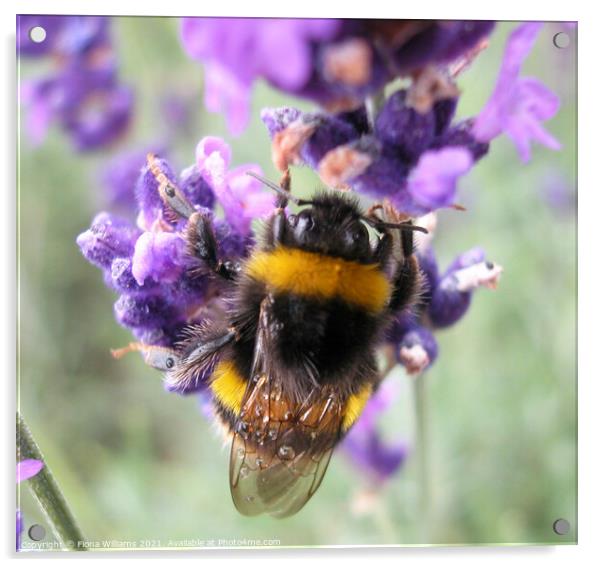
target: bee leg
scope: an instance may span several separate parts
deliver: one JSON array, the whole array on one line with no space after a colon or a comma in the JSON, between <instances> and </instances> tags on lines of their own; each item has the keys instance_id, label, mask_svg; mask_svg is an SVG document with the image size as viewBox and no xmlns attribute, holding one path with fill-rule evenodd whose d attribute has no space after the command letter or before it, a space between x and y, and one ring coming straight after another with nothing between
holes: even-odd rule
<instances>
[{"instance_id":1,"label":"bee leg","mask_svg":"<svg viewBox=\"0 0 602 567\"><path fill-rule=\"evenodd\" d=\"M421 281L419 264L414 254L414 249L413 232L407 230L401 231L401 246L403 255L403 259L400 263L394 281L394 286L389 305L389 310L394 313L404 309L413 303L420 290Z\"/></svg>"},{"instance_id":2,"label":"bee leg","mask_svg":"<svg viewBox=\"0 0 602 567\"><path fill-rule=\"evenodd\" d=\"M265 245L270 249L278 245L283 243L285 233L287 224L287 218L283 208L277 208L267 222L266 239Z\"/></svg>"},{"instance_id":3,"label":"bee leg","mask_svg":"<svg viewBox=\"0 0 602 567\"><path fill-rule=\"evenodd\" d=\"M166 377L167 384L173 389L182 392L196 386L200 376L207 374L213 367L220 355L220 351L237 338L238 334L235 329L229 328L226 332L217 336L208 336L202 332L188 339L180 352L180 357L177 364L167 372Z\"/></svg>"},{"instance_id":4,"label":"bee leg","mask_svg":"<svg viewBox=\"0 0 602 567\"><path fill-rule=\"evenodd\" d=\"M118 349L111 350L111 353L114 358L119 359L128 353L137 351L142 353L143 358L146 364L162 372L167 372L173 369L178 362L179 357L175 350L165 347L146 345L139 342L131 342L128 346Z\"/></svg>"},{"instance_id":5,"label":"bee leg","mask_svg":"<svg viewBox=\"0 0 602 567\"><path fill-rule=\"evenodd\" d=\"M196 211L189 218L185 232L189 253L196 258L202 260L215 273L225 279L230 281L235 279L241 268L238 262L223 260L218 257L218 247L212 223L211 217Z\"/></svg>"},{"instance_id":6,"label":"bee leg","mask_svg":"<svg viewBox=\"0 0 602 567\"><path fill-rule=\"evenodd\" d=\"M385 232L382 236L378 242L375 249L374 254L374 259L384 271L385 270L390 259L393 245L393 237L389 232Z\"/></svg>"},{"instance_id":7,"label":"bee leg","mask_svg":"<svg viewBox=\"0 0 602 567\"><path fill-rule=\"evenodd\" d=\"M268 242L266 243L269 247L273 247L283 242L285 232L287 224L287 218L284 210L288 202L288 199L285 194L280 194L279 192L276 202L276 208L268 223ZM291 182L288 168L283 175L280 182L280 186L286 193L290 193L290 186Z\"/></svg>"},{"instance_id":8,"label":"bee leg","mask_svg":"<svg viewBox=\"0 0 602 567\"><path fill-rule=\"evenodd\" d=\"M419 265L416 257L411 255L402 262L399 267L395 278L393 291L391 297L388 308L390 312L395 313L400 311L411 305L414 301L420 290L421 281Z\"/></svg>"},{"instance_id":9,"label":"bee leg","mask_svg":"<svg viewBox=\"0 0 602 567\"><path fill-rule=\"evenodd\" d=\"M290 171L291 170L287 169L282 176L279 184L282 190L283 190L290 195L291 189L291 182ZM276 207L279 209L284 209L288 203L288 199L284 194L279 193L277 198Z\"/></svg>"},{"instance_id":10,"label":"bee leg","mask_svg":"<svg viewBox=\"0 0 602 567\"><path fill-rule=\"evenodd\" d=\"M207 341L203 340L199 340L199 344L191 348L189 344L189 349L182 363L195 363L217 352L217 351L231 342L237 337L236 329L230 328L226 333L211 340Z\"/></svg>"},{"instance_id":11,"label":"bee leg","mask_svg":"<svg viewBox=\"0 0 602 567\"><path fill-rule=\"evenodd\" d=\"M414 235L412 231L408 230L401 230L401 245L404 258L408 258L413 255L414 249Z\"/></svg>"},{"instance_id":12,"label":"bee leg","mask_svg":"<svg viewBox=\"0 0 602 567\"><path fill-rule=\"evenodd\" d=\"M158 191L162 200L173 214L188 220L185 231L189 252L195 257L205 262L211 270L220 276L228 280L233 280L240 269L237 263L229 261L223 261L218 258L217 244L210 216L198 212L179 188L166 178L160 171L156 169L155 158L152 154L146 157L158 183Z\"/></svg>"}]
</instances>

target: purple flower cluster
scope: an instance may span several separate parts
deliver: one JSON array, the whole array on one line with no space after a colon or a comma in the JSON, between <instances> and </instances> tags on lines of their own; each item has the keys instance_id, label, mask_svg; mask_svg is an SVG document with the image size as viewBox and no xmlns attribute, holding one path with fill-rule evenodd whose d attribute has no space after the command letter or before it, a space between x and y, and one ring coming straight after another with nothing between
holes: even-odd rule
<instances>
[{"instance_id":1,"label":"purple flower cluster","mask_svg":"<svg viewBox=\"0 0 602 567\"><path fill-rule=\"evenodd\" d=\"M262 118L273 140L273 158L276 166L284 170L291 164L304 164L316 170L327 185L340 188L351 188L372 198L387 198L400 211L413 216L421 215L436 209L454 205L457 179L469 171L473 164L488 152L488 144L478 142L471 133L471 121L452 123L457 101L456 97L438 100L427 113L418 112L408 102L408 91L400 90L393 94L386 102L371 125L365 108L352 112L335 114L304 113L292 108L263 109Z\"/></svg>"},{"instance_id":2,"label":"purple flower cluster","mask_svg":"<svg viewBox=\"0 0 602 567\"><path fill-rule=\"evenodd\" d=\"M429 236L419 235L416 254L423 274L423 286L418 306L411 312L404 312L395 320L388 334L388 340L393 345L397 361L404 365L408 374L413 375L419 374L431 366L438 356L438 345L433 332L450 326L458 322L466 313L470 305L473 293L479 287L495 289L502 272L502 267L486 259L485 252L480 247L476 247L457 256L444 272L440 272L431 242L435 226L435 218L433 214L418 220L422 224L429 227Z\"/></svg>"},{"instance_id":3,"label":"purple flower cluster","mask_svg":"<svg viewBox=\"0 0 602 567\"><path fill-rule=\"evenodd\" d=\"M49 16L21 15L17 21L17 49L20 57L50 57L54 64L54 69L49 75L23 82L20 95L23 104L27 111L26 128L33 143L38 144L42 142L50 125L56 121L68 135L77 151L88 151L109 145L124 135L130 122L133 105L133 93L131 89L119 83L116 58L111 43L108 17L82 16ZM36 43L30 38L30 30L38 25L46 31L44 42Z\"/></svg>"},{"instance_id":4,"label":"purple flower cluster","mask_svg":"<svg viewBox=\"0 0 602 567\"><path fill-rule=\"evenodd\" d=\"M176 176L167 161L150 155L140 162L140 175L130 189L135 196L139 211L135 224L104 211L95 217L90 228L77 238L77 243L86 259L103 270L105 283L120 295L113 309L119 323L132 331L137 340L143 344L170 347L180 338L184 327L205 318L212 303L218 302L221 290L201 262L188 253L184 236L186 219L176 218L160 197L159 186L165 179L178 188L196 210L213 217L213 224L221 257L231 260L245 256L252 243L251 220L267 215L273 208L273 198L257 180L245 174L249 169L260 173L258 166L250 165L230 168L230 147L219 138L204 138L198 143L195 163ZM226 218L216 218L214 208L219 203Z\"/></svg>"},{"instance_id":5,"label":"purple flower cluster","mask_svg":"<svg viewBox=\"0 0 602 567\"><path fill-rule=\"evenodd\" d=\"M496 87L490 100L477 118L453 122L458 99L454 84L445 80L439 71L426 72L409 88L396 91L378 108L372 108L368 102L354 110L336 113L316 112L304 113L289 107L262 110L262 118L272 139L272 153L275 166L284 171L291 164L307 165L317 171L323 182L332 187L355 190L372 198L386 198L400 211L411 216L422 215L440 208L454 206L459 178L487 153L489 141L505 131L517 146L521 159L526 162L530 157L530 140L535 140L553 149L559 149L559 143L541 127L540 122L551 118L558 110L558 98L535 79L519 77L520 67L532 48L541 25L528 23L519 26L510 36Z\"/></svg>"},{"instance_id":6,"label":"purple flower cluster","mask_svg":"<svg viewBox=\"0 0 602 567\"><path fill-rule=\"evenodd\" d=\"M541 126L541 122L548 120L557 113L559 106L559 98L535 78L519 76L522 64L532 49L538 34L544 23L528 22L518 26L509 37L497 82L492 95L474 123L473 134L479 141L488 142L503 132L507 134L515 145L522 161L527 163L531 157L530 142L534 140L551 149L557 150L561 148L560 143Z\"/></svg>"},{"instance_id":7,"label":"purple flower cluster","mask_svg":"<svg viewBox=\"0 0 602 567\"><path fill-rule=\"evenodd\" d=\"M248 121L252 85L258 79L264 79L272 86L287 93L314 101L331 111L355 110L362 105L366 97L379 90L395 78L406 76L417 77L429 67L453 62L469 54L493 29L494 23L487 21L445 21L310 19L289 19L185 18L182 23L182 43L189 56L204 63L206 89L205 102L209 111L225 111L231 133L241 133Z\"/></svg>"}]
</instances>

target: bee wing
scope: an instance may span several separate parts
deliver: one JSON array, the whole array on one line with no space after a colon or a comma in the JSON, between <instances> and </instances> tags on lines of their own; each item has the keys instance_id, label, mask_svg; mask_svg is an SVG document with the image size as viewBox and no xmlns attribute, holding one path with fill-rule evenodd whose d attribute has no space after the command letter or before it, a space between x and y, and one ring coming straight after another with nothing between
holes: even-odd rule
<instances>
[{"instance_id":1,"label":"bee wing","mask_svg":"<svg viewBox=\"0 0 602 567\"><path fill-rule=\"evenodd\" d=\"M250 516L266 513L276 517L286 517L298 512L317 490L322 480L335 445L339 438L342 419L342 402L335 392L316 388L303 403L294 405L282 395L281 379L272 373L264 356L266 343L269 339L266 306L262 304L262 309L256 343L254 371L242 405L233 439L230 458L230 482L232 498L240 513Z\"/></svg>"}]
</instances>

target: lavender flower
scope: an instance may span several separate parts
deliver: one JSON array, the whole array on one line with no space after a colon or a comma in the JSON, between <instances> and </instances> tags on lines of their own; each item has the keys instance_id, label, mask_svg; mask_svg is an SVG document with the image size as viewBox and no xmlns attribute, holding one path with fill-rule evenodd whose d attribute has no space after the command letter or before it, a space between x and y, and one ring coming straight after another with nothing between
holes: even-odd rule
<instances>
[{"instance_id":1,"label":"lavender flower","mask_svg":"<svg viewBox=\"0 0 602 567\"><path fill-rule=\"evenodd\" d=\"M561 147L560 143L544 129L541 123L553 117L557 112L559 105L559 98L536 79L519 76L521 66L531 50L543 23L528 22L520 25L513 31L508 40L501 68L493 94L475 121L472 132L479 141L488 142L503 132L507 134L515 145L522 161L528 162L531 154L530 145L532 140L557 151Z\"/></svg>"},{"instance_id":2,"label":"lavender flower","mask_svg":"<svg viewBox=\"0 0 602 567\"><path fill-rule=\"evenodd\" d=\"M25 460L18 462L16 468L16 480L17 484L29 479L38 474L44 466L44 462L34 459L25 459ZM21 547L21 538L24 527L22 514L18 508L16 514L16 550L19 551Z\"/></svg>"},{"instance_id":3,"label":"lavender flower","mask_svg":"<svg viewBox=\"0 0 602 567\"><path fill-rule=\"evenodd\" d=\"M196 162L203 179L213 187L216 196L224 210L226 219L239 233L245 234L249 233L253 219L265 217L273 211L273 196L264 191L261 183L245 173L249 171L261 174L260 167L253 165L243 165L228 171L230 160L230 149L220 138L206 137L201 140L197 146L196 153Z\"/></svg>"},{"instance_id":4,"label":"lavender flower","mask_svg":"<svg viewBox=\"0 0 602 567\"><path fill-rule=\"evenodd\" d=\"M433 214L418 220L420 224L429 228L429 236L418 236L418 248L416 253L424 278L421 302L413 312L405 312L397 317L388 332L389 342L394 345L397 361L404 365L408 374L415 375L422 373L433 364L438 355L438 345L433 331L451 326L459 321L466 313L470 305L473 293L478 287L496 288L502 272L501 266L486 260L484 251L479 246L457 256L444 272L440 273L431 243L436 221Z\"/></svg>"},{"instance_id":5,"label":"lavender flower","mask_svg":"<svg viewBox=\"0 0 602 567\"><path fill-rule=\"evenodd\" d=\"M273 140L273 161L282 171L292 163L308 165L317 171L324 182L333 187L350 188L374 198L387 198L402 212L415 216L443 207L452 206L455 202L458 178L468 172L474 163L486 154L489 145L477 141L472 135L467 121L454 124L453 120L457 99L451 98L436 101L429 112L421 113L408 105L409 91L402 90L393 94L377 115L372 129L365 109L334 115L315 113L304 114L292 108L266 109L262 110L262 118Z\"/></svg>"},{"instance_id":6,"label":"lavender flower","mask_svg":"<svg viewBox=\"0 0 602 567\"><path fill-rule=\"evenodd\" d=\"M103 167L101 174L102 184L108 205L116 207L126 211L134 210L137 205L134 188L142 170L146 165L148 153L163 155L166 153L164 147L158 144L141 149L137 149L117 154L107 163Z\"/></svg>"},{"instance_id":7,"label":"lavender flower","mask_svg":"<svg viewBox=\"0 0 602 567\"><path fill-rule=\"evenodd\" d=\"M188 55L206 62L206 94L205 103L208 109L215 112L225 110L231 132L239 133L248 121L251 84L258 77L262 77L284 89L298 89L306 83L312 72L312 46L316 41L332 38L340 23L335 20L240 19L202 18L185 18L182 23L182 40Z\"/></svg>"},{"instance_id":8,"label":"lavender flower","mask_svg":"<svg viewBox=\"0 0 602 567\"><path fill-rule=\"evenodd\" d=\"M397 384L390 380L385 380L379 387L367 403L362 414L347 435L342 443L341 448L357 467L365 472L372 483L378 485L390 478L403 466L408 454L407 447L402 443L386 443L382 438L377 427L377 421L380 415L387 410L399 393Z\"/></svg>"},{"instance_id":9,"label":"lavender flower","mask_svg":"<svg viewBox=\"0 0 602 567\"><path fill-rule=\"evenodd\" d=\"M462 175L468 172L473 163L472 155L468 149L461 147L449 147L444 149L425 152L409 175L407 182L407 190L417 207L422 207L424 213L440 208L452 206L455 196L457 179Z\"/></svg>"},{"instance_id":10,"label":"lavender flower","mask_svg":"<svg viewBox=\"0 0 602 567\"><path fill-rule=\"evenodd\" d=\"M186 220L174 217L162 201L158 188L163 176L178 187L195 208L212 219L220 253L226 260L244 257L253 241L250 229L251 214L260 216L273 208L273 196L267 199L262 196L266 191L238 168L229 169L230 148L219 138L205 138L198 143L196 163L186 169L177 177L166 160L150 156L142 168L135 186L130 188L136 199L139 211L135 224L106 212L96 215L90 228L77 237L77 243L84 256L103 271L105 283L120 294L114 308L116 321L131 330L138 341L147 346L173 347L185 327L210 316L210 312L220 309L221 283L209 277L208 268L188 253L184 236ZM227 218L221 219L216 217L212 207L219 202ZM258 166L246 166L259 172ZM199 388L205 387L201 379Z\"/></svg>"},{"instance_id":11,"label":"lavender flower","mask_svg":"<svg viewBox=\"0 0 602 567\"><path fill-rule=\"evenodd\" d=\"M465 56L491 32L494 22L431 22L363 20L185 18L182 23L182 43L189 56L204 63L206 87L205 104L210 111L225 111L231 133L240 133L248 122L251 91L254 81L262 77L276 88L288 93L317 102L330 110L352 110L361 106L365 98L399 76L419 77L424 70L438 64L448 63Z\"/></svg>"},{"instance_id":12,"label":"lavender flower","mask_svg":"<svg viewBox=\"0 0 602 567\"><path fill-rule=\"evenodd\" d=\"M130 88L119 84L117 76L117 64L109 36L109 18L85 16L18 16L18 54L24 57L52 56L56 66L51 74L24 82L22 86L21 99L27 111L26 128L33 143L38 144L43 141L50 125L55 121L66 131L78 151L88 151L109 145L124 135L130 123L133 104L133 93ZM36 44L29 39L29 30L36 25L42 25L48 34L42 44Z\"/></svg>"}]
</instances>

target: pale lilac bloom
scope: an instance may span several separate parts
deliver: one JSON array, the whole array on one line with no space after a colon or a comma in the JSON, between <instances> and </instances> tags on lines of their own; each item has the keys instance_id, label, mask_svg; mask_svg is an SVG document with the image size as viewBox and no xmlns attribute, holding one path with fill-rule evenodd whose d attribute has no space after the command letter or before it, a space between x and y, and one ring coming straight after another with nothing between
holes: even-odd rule
<instances>
[{"instance_id":1,"label":"pale lilac bloom","mask_svg":"<svg viewBox=\"0 0 602 567\"><path fill-rule=\"evenodd\" d=\"M44 465L43 461L32 459L25 459L25 460L18 462L16 468L16 479L17 483L27 480L38 474L40 472Z\"/></svg>"},{"instance_id":2,"label":"pale lilac bloom","mask_svg":"<svg viewBox=\"0 0 602 567\"><path fill-rule=\"evenodd\" d=\"M150 277L157 282L173 283L179 278L186 266L187 262L184 239L181 234L177 233L157 231L159 232L144 232L136 242L131 266L132 274L139 285L143 286L146 279Z\"/></svg>"},{"instance_id":3,"label":"pale lilac bloom","mask_svg":"<svg viewBox=\"0 0 602 567\"><path fill-rule=\"evenodd\" d=\"M251 224L254 219L265 217L273 211L274 205L274 195L267 191L259 181L246 174L250 171L262 175L261 167L254 165L242 165L228 171L231 157L230 148L222 139L213 137L206 137L201 140L197 146L196 153L196 164L206 182L210 184L218 201L224 210L226 219L235 230L241 234L250 234Z\"/></svg>"},{"instance_id":4,"label":"pale lilac bloom","mask_svg":"<svg viewBox=\"0 0 602 567\"><path fill-rule=\"evenodd\" d=\"M440 150L431 150L422 154L415 168L410 172L407 183L407 189L414 201L416 207L422 207L424 213L435 209L452 205L455 199L457 182L458 178L468 172L474 163L470 151L462 147L448 147Z\"/></svg>"},{"instance_id":5,"label":"pale lilac bloom","mask_svg":"<svg viewBox=\"0 0 602 567\"><path fill-rule=\"evenodd\" d=\"M528 22L520 25L512 32L507 43L503 61L493 94L475 121L473 133L478 140L485 142L492 140L503 132L507 134L515 145L522 161L528 162L531 155L530 145L532 140L554 150L561 149L561 144L540 124L555 115L559 107L559 98L535 78L519 76L522 65L532 48L543 23Z\"/></svg>"},{"instance_id":6,"label":"pale lilac bloom","mask_svg":"<svg viewBox=\"0 0 602 567\"><path fill-rule=\"evenodd\" d=\"M335 34L340 23L336 20L211 18L184 18L181 30L184 48L190 57L200 60L205 64L206 106L211 112L225 112L229 129L234 134L240 134L249 120L251 88L255 79L264 78L276 86L286 90L294 90L302 87L308 81L313 69L311 41L330 37Z\"/></svg>"}]
</instances>

